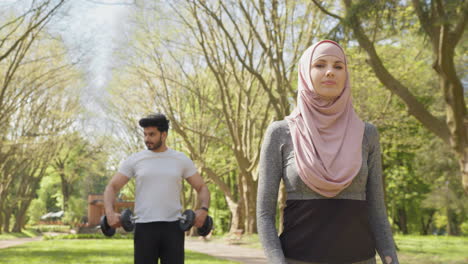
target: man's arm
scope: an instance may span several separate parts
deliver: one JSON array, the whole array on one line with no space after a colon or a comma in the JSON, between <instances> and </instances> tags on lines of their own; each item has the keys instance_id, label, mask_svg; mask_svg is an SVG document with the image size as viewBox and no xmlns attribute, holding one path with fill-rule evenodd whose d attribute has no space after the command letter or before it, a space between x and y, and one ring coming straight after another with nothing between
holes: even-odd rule
<instances>
[{"instance_id":1,"label":"man's arm","mask_svg":"<svg viewBox=\"0 0 468 264\"><path fill-rule=\"evenodd\" d=\"M114 202L117 194L121 189L130 179L124 175L120 173L116 173L110 181L106 187L104 193L104 201L105 213L107 217L108 224L112 227L116 227L120 226L119 219L120 215L114 211Z\"/></svg>"},{"instance_id":2,"label":"man's arm","mask_svg":"<svg viewBox=\"0 0 468 264\"><path fill-rule=\"evenodd\" d=\"M189 184L197 191L200 204L200 208L204 208L208 209L209 208L210 200L210 194L208 188L204 182L203 179L198 172L193 175L189 177L186 179ZM202 227L208 213L206 210L202 209L197 209L195 212L196 216L194 225L197 227Z\"/></svg>"}]
</instances>

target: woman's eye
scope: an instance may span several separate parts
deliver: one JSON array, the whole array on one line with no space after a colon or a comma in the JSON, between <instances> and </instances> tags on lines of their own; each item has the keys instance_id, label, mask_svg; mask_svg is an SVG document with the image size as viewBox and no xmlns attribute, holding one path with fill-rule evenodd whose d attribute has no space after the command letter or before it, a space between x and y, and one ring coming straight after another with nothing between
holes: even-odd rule
<instances>
[{"instance_id":1,"label":"woman's eye","mask_svg":"<svg viewBox=\"0 0 468 264\"><path fill-rule=\"evenodd\" d=\"M319 68L323 68L325 66L322 64L315 64L315 67Z\"/></svg>"},{"instance_id":2,"label":"woman's eye","mask_svg":"<svg viewBox=\"0 0 468 264\"><path fill-rule=\"evenodd\" d=\"M343 66L339 65L337 65L336 64L335 69L339 69L339 70L343 69Z\"/></svg>"}]
</instances>

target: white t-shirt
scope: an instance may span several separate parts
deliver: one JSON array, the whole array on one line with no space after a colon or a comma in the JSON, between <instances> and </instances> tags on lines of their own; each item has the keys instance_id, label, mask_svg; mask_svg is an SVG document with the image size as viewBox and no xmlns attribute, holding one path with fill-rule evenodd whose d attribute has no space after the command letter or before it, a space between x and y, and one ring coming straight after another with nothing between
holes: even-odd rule
<instances>
[{"instance_id":1,"label":"white t-shirt","mask_svg":"<svg viewBox=\"0 0 468 264\"><path fill-rule=\"evenodd\" d=\"M135 215L138 217L136 223L142 223L158 221L176 221L181 214L181 209L180 194L182 186L182 180L194 175L197 171L192 161L184 154L169 148L165 152L155 152L148 150L141 151L132 155L121 163L119 170L120 173L130 178L135 177L136 182L135 203Z\"/></svg>"}]
</instances>

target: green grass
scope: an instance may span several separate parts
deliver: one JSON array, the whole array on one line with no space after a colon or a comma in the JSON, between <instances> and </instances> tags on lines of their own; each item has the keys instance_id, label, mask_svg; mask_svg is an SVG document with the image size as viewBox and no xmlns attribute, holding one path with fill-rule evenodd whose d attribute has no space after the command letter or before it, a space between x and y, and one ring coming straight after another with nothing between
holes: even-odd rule
<instances>
[{"instance_id":1,"label":"green grass","mask_svg":"<svg viewBox=\"0 0 468 264\"><path fill-rule=\"evenodd\" d=\"M127 233L123 234L117 233L113 236L111 238L105 236L101 233L96 233L94 234L62 234L48 235L44 235L43 238L45 240L52 240L73 239L99 239L106 240L125 239L133 239L133 234L131 233Z\"/></svg>"},{"instance_id":2,"label":"green grass","mask_svg":"<svg viewBox=\"0 0 468 264\"><path fill-rule=\"evenodd\" d=\"M6 249L0 249L0 264L5 263L49 263L53 264L64 263L133 263L133 245L130 239L85 239L85 235L75 237L83 239L74 239L68 240L56 239L38 242L34 242ZM464 264L468 263L468 237L423 236L401 235L396 235L395 240L399 248L398 256L401 264ZM261 247L257 235L248 236L244 235L241 240L236 240L229 236L219 237L214 237L210 243L229 243L230 241L234 244L255 248ZM186 252L186 263L191 264L205 263L209 264L216 263L236 263L216 259L199 253L191 252ZM10 238L21 237L28 237L28 235L24 234L8 234Z\"/></svg>"},{"instance_id":3,"label":"green grass","mask_svg":"<svg viewBox=\"0 0 468 264\"><path fill-rule=\"evenodd\" d=\"M34 230L30 229L25 229L27 230L23 230L23 232L19 233L4 233L0 234L0 240L8 240L12 239L21 238L35 237L39 235L39 233Z\"/></svg>"},{"instance_id":4,"label":"green grass","mask_svg":"<svg viewBox=\"0 0 468 264\"><path fill-rule=\"evenodd\" d=\"M442 264L464 264L468 263L468 237L457 237L435 236L424 236L402 235L396 235L395 239L400 251L398 252L400 263L404 264L407 263Z\"/></svg>"},{"instance_id":5,"label":"green grass","mask_svg":"<svg viewBox=\"0 0 468 264\"><path fill-rule=\"evenodd\" d=\"M33 225L35 226L31 226L28 228L35 230L35 231L44 233L45 232L50 232L69 233L71 229L72 228L68 225Z\"/></svg>"},{"instance_id":6,"label":"green grass","mask_svg":"<svg viewBox=\"0 0 468 264\"><path fill-rule=\"evenodd\" d=\"M98 240L92 239L88 240L82 239L75 239L73 240L51 240L27 243L22 245L4 249L0 249L0 263L23 264L56 264L71 263L75 264L116 263L129 264L133 263L133 241L121 239L117 240L108 239L104 240ZM185 256L185 263L190 264L213 264L217 263L226 264L235 262L220 260L207 255L194 252L186 251Z\"/></svg>"}]
</instances>

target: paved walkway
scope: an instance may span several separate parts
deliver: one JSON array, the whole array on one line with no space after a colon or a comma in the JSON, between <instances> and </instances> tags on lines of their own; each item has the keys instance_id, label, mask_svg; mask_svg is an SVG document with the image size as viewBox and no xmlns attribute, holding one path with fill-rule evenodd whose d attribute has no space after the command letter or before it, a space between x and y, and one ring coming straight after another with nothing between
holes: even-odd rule
<instances>
[{"instance_id":1,"label":"paved walkway","mask_svg":"<svg viewBox=\"0 0 468 264\"><path fill-rule=\"evenodd\" d=\"M213 256L217 258L235 261L242 263L251 264L266 264L267 261L262 250L261 249L249 248L241 246L235 245L230 245L225 242L218 241L214 242L194 239L186 239L185 244L185 248L189 250L198 252Z\"/></svg>"},{"instance_id":2,"label":"paved walkway","mask_svg":"<svg viewBox=\"0 0 468 264\"><path fill-rule=\"evenodd\" d=\"M7 240L0 240L0 249L15 246L20 245L25 243L34 241L38 241L42 239L41 237L36 237L32 238L19 238Z\"/></svg>"},{"instance_id":3,"label":"paved walkway","mask_svg":"<svg viewBox=\"0 0 468 264\"><path fill-rule=\"evenodd\" d=\"M198 252L213 256L217 258L229 260L247 264L266 264L267 262L263 252L261 249L250 248L236 245L231 245L226 242L220 241L206 241L195 239L186 239L185 244L185 248L189 250ZM41 240L41 237L37 237L33 238L19 238L7 240L0 240L0 249L19 245L30 242L37 241Z\"/></svg>"}]
</instances>

